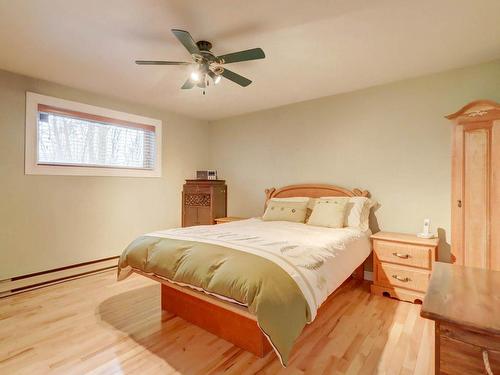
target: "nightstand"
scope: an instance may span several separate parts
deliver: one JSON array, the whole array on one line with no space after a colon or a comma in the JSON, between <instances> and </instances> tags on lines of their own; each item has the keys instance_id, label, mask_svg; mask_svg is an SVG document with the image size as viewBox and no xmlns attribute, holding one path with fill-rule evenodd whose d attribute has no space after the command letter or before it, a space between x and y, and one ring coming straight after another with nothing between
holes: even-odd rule
<instances>
[{"instance_id":1,"label":"nightstand","mask_svg":"<svg viewBox=\"0 0 500 375\"><path fill-rule=\"evenodd\" d=\"M384 232L379 232L371 236L374 251L373 258L374 281L371 287L372 294L391 297L410 302L422 302L428 286L433 264L437 259L438 239L423 239L411 234Z\"/></svg>"},{"instance_id":2,"label":"nightstand","mask_svg":"<svg viewBox=\"0 0 500 375\"><path fill-rule=\"evenodd\" d=\"M230 222L235 221L244 220L247 218L237 217L223 217L219 218L216 218L215 221L216 224L221 224Z\"/></svg>"}]
</instances>

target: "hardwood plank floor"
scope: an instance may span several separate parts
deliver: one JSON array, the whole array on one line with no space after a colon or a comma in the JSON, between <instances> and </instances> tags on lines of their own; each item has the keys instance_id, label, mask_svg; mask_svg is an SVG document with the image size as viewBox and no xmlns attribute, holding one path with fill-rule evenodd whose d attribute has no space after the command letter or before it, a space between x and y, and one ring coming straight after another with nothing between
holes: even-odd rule
<instances>
[{"instance_id":1,"label":"hardwood plank floor","mask_svg":"<svg viewBox=\"0 0 500 375\"><path fill-rule=\"evenodd\" d=\"M217 374L431 374L433 367L433 322L420 318L420 306L371 295L367 284L352 280L323 306L315 322L306 328L297 342L288 368L282 368L273 351L264 358L258 358L203 330L160 310L160 285L153 281L135 274L122 282L115 282L115 272L109 271L103 273L5 298L0 300L0 374Z\"/></svg>"}]
</instances>

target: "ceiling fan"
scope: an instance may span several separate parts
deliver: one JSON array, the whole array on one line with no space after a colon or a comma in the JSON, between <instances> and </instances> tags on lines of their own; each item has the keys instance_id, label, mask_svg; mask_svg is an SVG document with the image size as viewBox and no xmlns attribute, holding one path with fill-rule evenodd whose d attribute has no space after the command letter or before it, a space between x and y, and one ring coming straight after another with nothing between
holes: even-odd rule
<instances>
[{"instance_id":1,"label":"ceiling fan","mask_svg":"<svg viewBox=\"0 0 500 375\"><path fill-rule=\"evenodd\" d=\"M183 30L173 29L171 31L175 36L189 52L194 62L162 61L135 60L136 64L141 65L196 65L181 89L191 89L195 86L205 89L209 84L209 78L216 84L220 82L221 78L223 77L238 84L244 88L253 82L242 76L227 69L222 65L226 64L265 58L264 51L260 48L256 48L218 56L211 52L212 45L210 42L202 40L195 43L189 32Z\"/></svg>"}]
</instances>

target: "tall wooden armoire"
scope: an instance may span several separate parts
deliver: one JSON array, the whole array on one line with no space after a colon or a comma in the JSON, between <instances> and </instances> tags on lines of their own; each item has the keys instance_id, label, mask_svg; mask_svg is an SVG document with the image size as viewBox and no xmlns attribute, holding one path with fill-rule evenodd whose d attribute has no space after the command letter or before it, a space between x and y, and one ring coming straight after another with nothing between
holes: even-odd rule
<instances>
[{"instance_id":1,"label":"tall wooden armoire","mask_svg":"<svg viewBox=\"0 0 500 375\"><path fill-rule=\"evenodd\" d=\"M486 100L478 100L467 105L455 113L446 117L454 122L452 146L452 226L451 230L452 260L458 264L462 265L496 270L500 270L500 104Z\"/></svg>"},{"instance_id":2,"label":"tall wooden armoire","mask_svg":"<svg viewBox=\"0 0 500 375\"><path fill-rule=\"evenodd\" d=\"M182 198L182 226L185 227L189 226L214 224L216 218L227 216L227 188L224 180L187 180L183 187Z\"/></svg>"}]
</instances>

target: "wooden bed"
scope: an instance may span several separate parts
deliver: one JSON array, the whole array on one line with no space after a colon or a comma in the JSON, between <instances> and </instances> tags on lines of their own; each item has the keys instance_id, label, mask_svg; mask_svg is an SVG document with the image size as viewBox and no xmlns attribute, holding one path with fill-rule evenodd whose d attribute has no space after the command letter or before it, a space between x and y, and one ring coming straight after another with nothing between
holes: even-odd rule
<instances>
[{"instance_id":1,"label":"wooden bed","mask_svg":"<svg viewBox=\"0 0 500 375\"><path fill-rule=\"evenodd\" d=\"M272 348L269 342L258 326L256 317L248 311L245 307L213 297L202 292L198 292L190 288L177 285L159 277L147 274L135 269L135 272L161 283L161 305L162 309L178 316L228 341L241 348L261 357L267 354ZM348 197L357 196L368 197L369 193L365 190L354 189L350 190L333 185L317 184L303 184L286 186L278 189L272 188L266 190L266 206L269 199L274 198L297 197L306 197L317 198L325 196L344 196ZM364 277L364 263L353 271L352 277L361 281ZM333 297L334 291L329 298Z\"/></svg>"}]
</instances>

